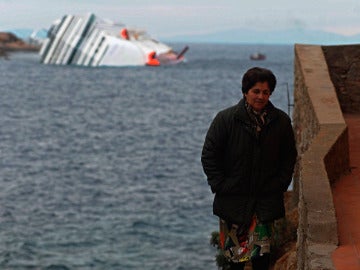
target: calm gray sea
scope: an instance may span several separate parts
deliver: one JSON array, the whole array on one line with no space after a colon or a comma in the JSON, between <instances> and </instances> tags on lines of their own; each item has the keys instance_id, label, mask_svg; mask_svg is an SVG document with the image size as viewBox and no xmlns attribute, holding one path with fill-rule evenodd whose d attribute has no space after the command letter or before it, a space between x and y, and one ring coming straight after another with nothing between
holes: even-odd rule
<instances>
[{"instance_id":1,"label":"calm gray sea","mask_svg":"<svg viewBox=\"0 0 360 270\"><path fill-rule=\"evenodd\" d=\"M160 67L92 68L40 65L36 54L13 54L8 61L0 59L0 269L82 270L93 269L117 270L146 269L203 270L216 269L215 258L216 251L209 243L211 232L218 230L218 220L212 213L212 196L201 167L200 156L205 133L216 112L237 102L241 96L240 83L243 72L255 65L271 68L278 77L278 86L272 97L272 102L288 113L287 86L292 93L293 83L293 46L190 44L187 63L175 66ZM250 61L249 54L259 50L267 55L266 61ZM183 44L173 44L174 49L181 50Z\"/></svg>"}]
</instances>

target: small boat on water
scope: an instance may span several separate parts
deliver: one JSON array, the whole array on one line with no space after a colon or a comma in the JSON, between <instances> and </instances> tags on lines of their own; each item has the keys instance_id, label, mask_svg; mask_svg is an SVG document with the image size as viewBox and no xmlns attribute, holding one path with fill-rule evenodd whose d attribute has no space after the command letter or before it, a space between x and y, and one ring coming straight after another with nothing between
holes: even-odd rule
<instances>
[{"instance_id":1,"label":"small boat on water","mask_svg":"<svg viewBox=\"0 0 360 270\"><path fill-rule=\"evenodd\" d=\"M257 52L252 54L251 53L250 58L252 60L264 60L266 59L266 55L262 53Z\"/></svg>"},{"instance_id":2,"label":"small boat on water","mask_svg":"<svg viewBox=\"0 0 360 270\"><path fill-rule=\"evenodd\" d=\"M43 42L40 51L41 63L46 64L69 65L92 66L92 67L101 66L157 66L169 64L177 64L183 62L185 59L184 55L189 48L186 45L180 53L175 52L171 47L149 36L146 31L133 28L128 28L124 24L102 19L91 13L84 15L65 15L60 19L55 21L48 30L47 37Z\"/></svg>"}]
</instances>

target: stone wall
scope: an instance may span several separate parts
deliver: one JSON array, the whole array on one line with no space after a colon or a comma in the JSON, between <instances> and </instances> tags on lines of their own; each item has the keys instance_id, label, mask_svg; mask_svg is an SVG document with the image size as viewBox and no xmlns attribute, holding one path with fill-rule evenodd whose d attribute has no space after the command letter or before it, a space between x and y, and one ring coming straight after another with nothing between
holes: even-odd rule
<instances>
[{"instance_id":1,"label":"stone wall","mask_svg":"<svg viewBox=\"0 0 360 270\"><path fill-rule=\"evenodd\" d=\"M298 260L298 269L335 269L332 262L331 254L336 248L338 244L337 225L330 184L342 174L349 169L349 158L348 135L347 129L333 84L330 78L329 72L323 51L321 46L296 44L295 49L295 72L293 121L298 146L299 156L294 178L294 191L298 194L299 222L297 246Z\"/></svg>"},{"instance_id":2,"label":"stone wall","mask_svg":"<svg viewBox=\"0 0 360 270\"><path fill-rule=\"evenodd\" d=\"M346 113L360 113L360 71L360 45L338 45L336 46L324 46L322 47L329 70L331 79L335 87L339 102L343 112Z\"/></svg>"}]
</instances>

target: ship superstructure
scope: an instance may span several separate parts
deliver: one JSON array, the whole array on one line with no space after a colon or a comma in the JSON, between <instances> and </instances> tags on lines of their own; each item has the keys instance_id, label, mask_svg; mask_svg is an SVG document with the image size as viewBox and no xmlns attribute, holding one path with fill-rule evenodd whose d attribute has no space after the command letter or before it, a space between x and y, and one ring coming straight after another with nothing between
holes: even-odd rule
<instances>
[{"instance_id":1,"label":"ship superstructure","mask_svg":"<svg viewBox=\"0 0 360 270\"><path fill-rule=\"evenodd\" d=\"M182 62L184 59L184 54L188 49L187 45L180 54L173 51L171 47L150 37L144 30L134 29L127 28L124 24L98 18L98 17L91 13L84 15L65 15L62 19L55 21L48 31L48 35L40 50L41 62L45 64L70 65L93 66L131 66L148 65L155 66L163 64L170 64Z\"/></svg>"}]
</instances>

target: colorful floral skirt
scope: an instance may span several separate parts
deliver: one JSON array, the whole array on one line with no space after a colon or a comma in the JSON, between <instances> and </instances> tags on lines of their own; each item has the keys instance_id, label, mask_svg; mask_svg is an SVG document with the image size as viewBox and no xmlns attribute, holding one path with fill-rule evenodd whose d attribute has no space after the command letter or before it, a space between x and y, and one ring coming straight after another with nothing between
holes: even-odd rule
<instances>
[{"instance_id":1,"label":"colorful floral skirt","mask_svg":"<svg viewBox=\"0 0 360 270\"><path fill-rule=\"evenodd\" d=\"M249 227L241 226L234 224L229 224L225 221L221 219L220 222L220 246L224 252L225 257L230 261L236 263L245 262L270 252L270 246L273 224L274 223L260 223L254 216Z\"/></svg>"}]
</instances>

